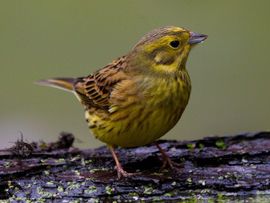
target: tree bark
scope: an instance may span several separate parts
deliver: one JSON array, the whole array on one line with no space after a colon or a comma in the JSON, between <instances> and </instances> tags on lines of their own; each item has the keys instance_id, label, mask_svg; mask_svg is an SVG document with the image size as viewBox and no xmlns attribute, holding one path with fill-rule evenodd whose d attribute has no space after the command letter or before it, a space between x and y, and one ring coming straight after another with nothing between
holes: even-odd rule
<instances>
[{"instance_id":1,"label":"tree bark","mask_svg":"<svg viewBox=\"0 0 270 203\"><path fill-rule=\"evenodd\" d=\"M95 149L78 149L71 147L74 139L73 134L65 133L61 134L58 141L54 143L27 143L19 139L12 148L0 151L0 200L23 202L27 200L51 202L75 201L80 202L99 202L148 201L161 200L165 201L198 200L241 200L246 199L267 200L269 196L270 182L270 132L259 132L257 133L247 133L226 137L208 137L200 140L190 141L181 141L163 140L157 141L174 162L181 163L183 166L173 171L169 169L160 170L162 163L159 151L154 144L137 148L117 149L117 153L124 168L129 172L138 172L138 175L118 180L111 155L106 147L102 147Z\"/></svg>"}]
</instances>

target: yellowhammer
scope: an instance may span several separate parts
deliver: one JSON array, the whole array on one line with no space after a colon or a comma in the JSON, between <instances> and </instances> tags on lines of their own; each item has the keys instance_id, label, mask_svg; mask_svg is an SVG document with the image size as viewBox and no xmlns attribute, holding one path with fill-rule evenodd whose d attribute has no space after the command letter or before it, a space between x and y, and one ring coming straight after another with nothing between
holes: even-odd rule
<instances>
[{"instance_id":1,"label":"yellowhammer","mask_svg":"<svg viewBox=\"0 0 270 203\"><path fill-rule=\"evenodd\" d=\"M179 120L188 102L191 90L191 83L190 78L186 69L186 62L190 51L193 46L205 40L208 35L198 34L179 27L172 26L168 26L154 30L143 37L133 48L128 54L117 59L89 76L77 78L57 78L39 81L40 84L59 88L73 92L84 107L86 120L90 129L96 138L107 144L115 161L118 177L126 177L132 174L124 170L121 165L114 150L114 146L127 147L133 147L145 145L153 142L162 136L172 128ZM163 166L173 167L173 163L167 155L158 144L156 144L162 155L163 159Z\"/></svg>"}]
</instances>

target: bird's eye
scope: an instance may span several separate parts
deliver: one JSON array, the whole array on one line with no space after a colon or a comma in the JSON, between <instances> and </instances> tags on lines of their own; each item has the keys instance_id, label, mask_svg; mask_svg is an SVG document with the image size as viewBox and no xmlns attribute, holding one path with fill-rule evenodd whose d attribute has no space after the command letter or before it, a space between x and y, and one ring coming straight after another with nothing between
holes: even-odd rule
<instances>
[{"instance_id":1,"label":"bird's eye","mask_svg":"<svg viewBox=\"0 0 270 203\"><path fill-rule=\"evenodd\" d=\"M181 43L177 40L172 41L170 42L170 46L174 48L178 48L180 44Z\"/></svg>"}]
</instances>

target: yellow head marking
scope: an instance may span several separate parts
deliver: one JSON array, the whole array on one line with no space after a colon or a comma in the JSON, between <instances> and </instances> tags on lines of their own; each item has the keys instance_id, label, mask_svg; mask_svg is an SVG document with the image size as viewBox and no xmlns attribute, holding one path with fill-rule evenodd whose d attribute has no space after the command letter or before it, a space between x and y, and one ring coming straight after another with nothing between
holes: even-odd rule
<instances>
[{"instance_id":1,"label":"yellow head marking","mask_svg":"<svg viewBox=\"0 0 270 203\"><path fill-rule=\"evenodd\" d=\"M149 68L153 71L161 73L170 73L178 71L185 67L185 63L189 53L191 46L189 43L190 35L189 31L179 27L170 26L168 27L164 27L153 31L148 34L141 39L138 44L134 47L133 52L135 52L141 62L145 63L145 67Z\"/></svg>"}]
</instances>

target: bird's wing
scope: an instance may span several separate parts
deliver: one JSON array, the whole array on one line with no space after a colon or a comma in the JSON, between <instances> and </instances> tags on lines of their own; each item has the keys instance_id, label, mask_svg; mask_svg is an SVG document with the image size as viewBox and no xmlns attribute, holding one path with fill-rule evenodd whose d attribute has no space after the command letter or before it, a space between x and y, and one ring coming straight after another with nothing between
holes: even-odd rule
<instances>
[{"instance_id":1,"label":"bird's wing","mask_svg":"<svg viewBox=\"0 0 270 203\"><path fill-rule=\"evenodd\" d=\"M106 66L95 73L83 78L79 78L75 84L74 89L79 97L81 101L87 108L91 108L102 109L108 111L111 105L110 98L112 92L116 84L127 78L127 77L124 71L127 65L126 62L125 57L121 57Z\"/></svg>"}]
</instances>

